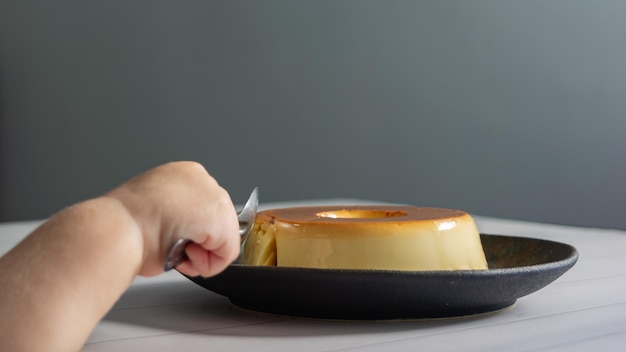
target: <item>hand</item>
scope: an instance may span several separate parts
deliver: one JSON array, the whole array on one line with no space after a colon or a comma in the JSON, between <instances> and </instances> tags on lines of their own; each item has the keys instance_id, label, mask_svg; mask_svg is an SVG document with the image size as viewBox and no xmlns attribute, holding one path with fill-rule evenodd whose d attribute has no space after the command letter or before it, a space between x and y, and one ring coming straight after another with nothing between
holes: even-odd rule
<instances>
[{"instance_id":1,"label":"hand","mask_svg":"<svg viewBox=\"0 0 626 352\"><path fill-rule=\"evenodd\" d=\"M161 273L166 254L178 238L187 238L193 241L185 250L190 259L176 268L182 273L191 276L211 276L220 272L236 259L239 253L240 243L239 228L236 211L228 194L207 172L202 165L194 162L173 162L154 168L130 180L106 195L120 201L139 225L144 241L144 260L138 274L148 276Z\"/></svg>"},{"instance_id":2,"label":"hand","mask_svg":"<svg viewBox=\"0 0 626 352\"><path fill-rule=\"evenodd\" d=\"M175 162L154 168L134 178L103 196L81 202L65 209L51 217L16 246L0 258L0 329L0 350L15 351L63 351L80 349L94 327L132 282L136 275L155 275L162 272L166 253L177 239L183 237L195 242L187 247L189 260L178 268L183 274L210 276L220 272L238 256L240 243L237 215L229 196L206 171L200 164L189 162Z\"/></svg>"}]
</instances>

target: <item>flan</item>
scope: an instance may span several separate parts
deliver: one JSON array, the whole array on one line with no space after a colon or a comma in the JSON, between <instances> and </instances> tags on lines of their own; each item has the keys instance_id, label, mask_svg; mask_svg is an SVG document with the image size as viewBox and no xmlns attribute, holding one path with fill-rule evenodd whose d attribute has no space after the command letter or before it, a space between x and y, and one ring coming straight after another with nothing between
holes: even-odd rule
<instances>
[{"instance_id":1,"label":"flan","mask_svg":"<svg viewBox=\"0 0 626 352\"><path fill-rule=\"evenodd\" d=\"M317 206L285 208L261 211L257 214L253 228L244 244L240 264L311 268L404 270L409 271L448 270L478 270L487 269L487 263L477 228L472 217L467 213L460 210L406 206Z\"/></svg>"}]
</instances>

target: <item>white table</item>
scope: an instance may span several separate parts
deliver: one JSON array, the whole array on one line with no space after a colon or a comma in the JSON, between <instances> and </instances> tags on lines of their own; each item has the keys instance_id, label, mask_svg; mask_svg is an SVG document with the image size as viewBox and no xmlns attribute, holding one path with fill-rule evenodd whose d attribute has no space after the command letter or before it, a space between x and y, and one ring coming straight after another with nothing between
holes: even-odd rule
<instances>
[{"instance_id":1,"label":"white table","mask_svg":"<svg viewBox=\"0 0 626 352\"><path fill-rule=\"evenodd\" d=\"M95 329L84 347L84 351L272 351L460 351L623 351L626 344L626 231L561 226L474 216L481 233L500 234L548 239L571 244L578 249L580 256L578 263L557 281L534 293L518 300L515 306L502 312L472 318L403 322L346 322L297 319L244 311L232 306L227 299L198 286L174 271L152 278L138 278ZM39 222L0 223L0 255L5 253L36 226ZM305 202L264 204L264 208L310 204L355 204L359 201L337 199Z\"/></svg>"}]
</instances>

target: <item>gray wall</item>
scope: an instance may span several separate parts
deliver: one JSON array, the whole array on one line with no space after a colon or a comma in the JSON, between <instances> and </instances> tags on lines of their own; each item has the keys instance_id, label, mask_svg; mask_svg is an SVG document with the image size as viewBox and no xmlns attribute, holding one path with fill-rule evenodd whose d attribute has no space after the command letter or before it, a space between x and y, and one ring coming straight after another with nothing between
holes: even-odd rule
<instances>
[{"instance_id":1,"label":"gray wall","mask_svg":"<svg viewBox=\"0 0 626 352\"><path fill-rule=\"evenodd\" d=\"M352 1L49 1L0 1L0 220L38 219L81 199L99 194L142 170L170 160L190 159L202 162L230 192L236 202L242 202L255 184L261 187L262 201L334 197L347 197L464 209L476 214L580 225L626 228L626 1L486 1L482 0Z\"/></svg>"}]
</instances>

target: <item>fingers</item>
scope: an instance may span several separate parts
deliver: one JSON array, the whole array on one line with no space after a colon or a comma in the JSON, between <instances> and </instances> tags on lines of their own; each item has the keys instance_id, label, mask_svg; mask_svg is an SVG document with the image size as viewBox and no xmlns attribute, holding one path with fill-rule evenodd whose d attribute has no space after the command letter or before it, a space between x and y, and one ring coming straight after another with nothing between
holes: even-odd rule
<instances>
[{"instance_id":1,"label":"fingers","mask_svg":"<svg viewBox=\"0 0 626 352\"><path fill-rule=\"evenodd\" d=\"M184 165L185 169L194 174L189 179L193 181L189 184L191 192L185 199L192 202L183 205L182 213L177 219L181 221L174 226L169 227L176 235L190 238L194 242L187 246L186 252L189 259L184 265L176 269L187 275L194 276L201 275L206 277L214 275L222 271L238 257L240 245L239 227L236 210L227 191L220 186L214 178L209 175L205 169L198 164L194 165Z\"/></svg>"},{"instance_id":2,"label":"fingers","mask_svg":"<svg viewBox=\"0 0 626 352\"><path fill-rule=\"evenodd\" d=\"M222 271L238 257L240 248L240 242L239 227L236 212L230 199L224 191L226 195L218 208L214 214L214 218L205 222L206 226L194 240L195 242L187 246L186 252L189 259L182 265L176 268L182 273L191 276L195 276L200 275L206 277L212 276Z\"/></svg>"},{"instance_id":3,"label":"fingers","mask_svg":"<svg viewBox=\"0 0 626 352\"><path fill-rule=\"evenodd\" d=\"M236 254L234 258L232 253L238 253L238 246L235 248L227 248L233 246L230 243L226 244L222 247L214 250L209 250L196 243L191 243L186 247L186 252L189 258L187 261L177 267L177 270L182 273L189 276L196 276L211 277L221 272L236 259Z\"/></svg>"}]
</instances>

